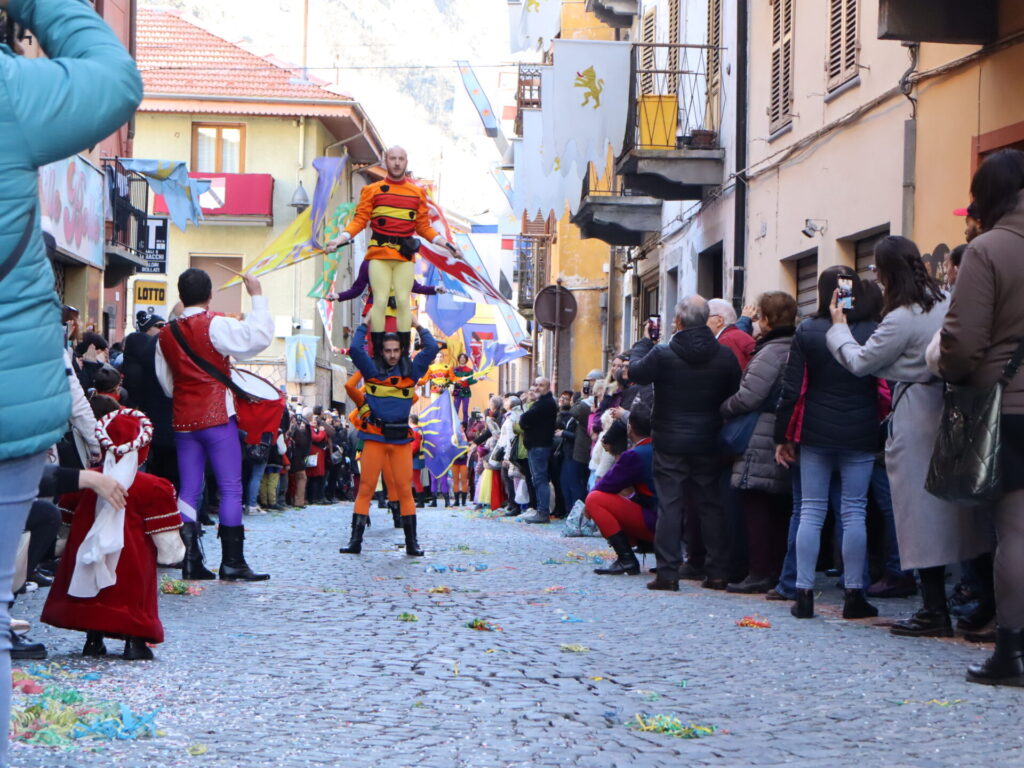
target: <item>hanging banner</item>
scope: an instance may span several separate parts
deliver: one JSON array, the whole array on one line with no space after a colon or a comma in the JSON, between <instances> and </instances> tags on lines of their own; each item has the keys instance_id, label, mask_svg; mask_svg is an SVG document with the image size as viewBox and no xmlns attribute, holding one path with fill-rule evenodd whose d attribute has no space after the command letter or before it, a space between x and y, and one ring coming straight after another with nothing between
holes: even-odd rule
<instances>
[{"instance_id":1,"label":"hanging banner","mask_svg":"<svg viewBox=\"0 0 1024 768\"><path fill-rule=\"evenodd\" d=\"M457 415L450 387L439 395L428 408L419 414L419 427L423 435L422 448L427 468L434 477L441 477L447 473L456 459L469 451L469 446Z\"/></svg>"},{"instance_id":2,"label":"hanging banner","mask_svg":"<svg viewBox=\"0 0 1024 768\"><path fill-rule=\"evenodd\" d=\"M318 337L310 335L297 335L285 337L286 377L287 382L310 383L315 382L315 362Z\"/></svg>"},{"instance_id":3,"label":"hanging banner","mask_svg":"<svg viewBox=\"0 0 1024 768\"><path fill-rule=\"evenodd\" d=\"M544 115L542 129L545 142L564 167L569 143L575 143L577 164L584 169L589 161L602 170L606 166L608 147L615 158L621 152L626 126L631 66L631 43L614 41L556 40L554 44L554 65L545 70L541 83L541 100Z\"/></svg>"},{"instance_id":4,"label":"hanging banner","mask_svg":"<svg viewBox=\"0 0 1024 768\"><path fill-rule=\"evenodd\" d=\"M458 59L457 63L466 90L481 119L486 135L492 138L497 137L499 133L499 127L498 122L490 103L476 75L468 61Z\"/></svg>"},{"instance_id":5,"label":"hanging banner","mask_svg":"<svg viewBox=\"0 0 1024 768\"><path fill-rule=\"evenodd\" d=\"M510 46L512 52L532 50L545 50L560 31L561 21L561 0L510 0L508 4L510 31Z\"/></svg>"},{"instance_id":6,"label":"hanging banner","mask_svg":"<svg viewBox=\"0 0 1024 768\"><path fill-rule=\"evenodd\" d=\"M522 115L523 133L522 139L515 149L515 183L513 191L513 210L518 215L525 215L531 219L540 214L543 218L553 211L557 217L561 217L567 204L573 214L578 210L581 198L583 174L575 160L566 161L550 153L544 140L543 116L540 110L524 110Z\"/></svg>"},{"instance_id":7,"label":"hanging banner","mask_svg":"<svg viewBox=\"0 0 1024 768\"><path fill-rule=\"evenodd\" d=\"M334 291L337 272L343 252L341 248L331 253L323 252L323 267L321 275L307 295L311 298L322 298L326 293ZM337 207L325 226L324 233L324 242L328 242L337 237L353 216L356 206L356 202L342 203Z\"/></svg>"},{"instance_id":8,"label":"hanging banner","mask_svg":"<svg viewBox=\"0 0 1024 768\"><path fill-rule=\"evenodd\" d=\"M497 166L492 166L490 170L492 176L505 195L510 205L513 205L513 189L512 184L506 173Z\"/></svg>"},{"instance_id":9,"label":"hanging banner","mask_svg":"<svg viewBox=\"0 0 1024 768\"><path fill-rule=\"evenodd\" d=\"M191 179L185 162L129 158L120 158L121 165L127 170L136 172L145 177L152 191L164 198L170 218L181 231L185 231L188 221L198 224L204 219L199 198L211 188L210 180Z\"/></svg>"}]
</instances>

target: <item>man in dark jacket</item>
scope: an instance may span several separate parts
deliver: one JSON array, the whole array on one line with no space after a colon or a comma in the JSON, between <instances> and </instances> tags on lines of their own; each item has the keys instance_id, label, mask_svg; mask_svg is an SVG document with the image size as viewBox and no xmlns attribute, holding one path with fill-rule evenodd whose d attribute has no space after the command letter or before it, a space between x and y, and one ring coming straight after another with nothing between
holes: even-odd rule
<instances>
[{"instance_id":1,"label":"man in dark jacket","mask_svg":"<svg viewBox=\"0 0 1024 768\"><path fill-rule=\"evenodd\" d=\"M156 375L155 358L159 335L166 322L159 315L139 312L136 317L136 331L125 338L122 364L123 384L128 393L127 406L140 410L148 416L153 423L154 432L145 471L168 480L180 490L176 451L172 426L172 402L162 389Z\"/></svg>"},{"instance_id":2,"label":"man in dark jacket","mask_svg":"<svg viewBox=\"0 0 1024 768\"><path fill-rule=\"evenodd\" d=\"M531 407L525 411L518 424L527 452L531 479L535 489L537 500L537 508L535 514L524 519L526 523L550 523L550 501L549 472L558 407L551 391L551 382L542 376L535 381L532 389L536 399Z\"/></svg>"},{"instance_id":3,"label":"man in dark jacket","mask_svg":"<svg viewBox=\"0 0 1024 768\"><path fill-rule=\"evenodd\" d=\"M707 552L705 588L724 589L727 582L727 540L719 490L720 461L718 439L722 424L719 411L721 404L737 390L741 376L739 364L731 351L718 343L707 324L709 313L707 301L696 295L683 299L675 309L674 333L668 343L656 345L648 338L639 340L632 349L629 368L629 380L639 384L654 384L653 435L654 479L658 504L658 519L655 541L657 575L647 588L659 590L678 590L684 515L688 506L693 505L700 517L703 540Z\"/></svg>"}]
</instances>

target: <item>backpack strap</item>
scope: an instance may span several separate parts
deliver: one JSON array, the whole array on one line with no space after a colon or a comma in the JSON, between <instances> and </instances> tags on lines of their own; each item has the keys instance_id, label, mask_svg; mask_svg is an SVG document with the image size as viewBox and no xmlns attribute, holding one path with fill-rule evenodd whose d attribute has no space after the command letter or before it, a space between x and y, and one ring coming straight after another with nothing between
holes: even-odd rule
<instances>
[{"instance_id":1,"label":"backpack strap","mask_svg":"<svg viewBox=\"0 0 1024 768\"><path fill-rule=\"evenodd\" d=\"M187 342L176 319L168 324L172 334L179 345L189 358L202 370L231 391L234 395L247 399L251 399L249 395L236 384L230 377L226 376L210 362L196 353Z\"/></svg>"},{"instance_id":2,"label":"backpack strap","mask_svg":"<svg viewBox=\"0 0 1024 768\"><path fill-rule=\"evenodd\" d=\"M30 210L25 229L20 238L11 252L0 264L0 281L3 281L14 268L27 248L33 232L36 212L36 206L34 203Z\"/></svg>"}]
</instances>

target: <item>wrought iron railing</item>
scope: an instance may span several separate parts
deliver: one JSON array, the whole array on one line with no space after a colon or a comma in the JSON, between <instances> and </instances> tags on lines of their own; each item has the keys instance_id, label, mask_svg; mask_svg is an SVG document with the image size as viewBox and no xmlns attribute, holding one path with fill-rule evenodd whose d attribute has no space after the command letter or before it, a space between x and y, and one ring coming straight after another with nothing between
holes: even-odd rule
<instances>
[{"instance_id":1,"label":"wrought iron railing","mask_svg":"<svg viewBox=\"0 0 1024 768\"><path fill-rule=\"evenodd\" d=\"M546 285L550 247L550 237L546 235L520 235L515 241L515 258L513 272L513 280L517 285L517 305L522 310L532 310L533 302L537 292Z\"/></svg>"},{"instance_id":2,"label":"wrought iron railing","mask_svg":"<svg viewBox=\"0 0 1024 768\"><path fill-rule=\"evenodd\" d=\"M603 176L593 164L589 164L588 171L583 177L582 195L581 199L598 196L628 196L633 193L623 184L622 176L615 174L611 164Z\"/></svg>"},{"instance_id":3,"label":"wrought iron railing","mask_svg":"<svg viewBox=\"0 0 1024 768\"><path fill-rule=\"evenodd\" d=\"M126 170L116 158L106 158L102 162L108 188L111 215L110 244L121 247L138 257L143 258L149 196L149 189L145 178L135 172Z\"/></svg>"},{"instance_id":4,"label":"wrought iron railing","mask_svg":"<svg viewBox=\"0 0 1024 768\"><path fill-rule=\"evenodd\" d=\"M517 136L522 136L523 109L539 109L541 105L541 69L536 66L520 64L518 71L518 80L516 98L516 115L514 125L514 129Z\"/></svg>"},{"instance_id":5,"label":"wrought iron railing","mask_svg":"<svg viewBox=\"0 0 1024 768\"><path fill-rule=\"evenodd\" d=\"M722 87L722 49L713 46L665 43L637 43L633 45L626 134L623 153L638 149L718 148L724 105L724 91Z\"/></svg>"}]
</instances>

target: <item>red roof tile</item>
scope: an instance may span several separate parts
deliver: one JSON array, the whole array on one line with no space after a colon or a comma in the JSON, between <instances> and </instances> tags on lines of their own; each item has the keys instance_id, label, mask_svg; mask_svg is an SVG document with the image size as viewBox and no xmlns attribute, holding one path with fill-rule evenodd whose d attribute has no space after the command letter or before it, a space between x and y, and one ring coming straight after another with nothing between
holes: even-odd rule
<instances>
[{"instance_id":1,"label":"red roof tile","mask_svg":"<svg viewBox=\"0 0 1024 768\"><path fill-rule=\"evenodd\" d=\"M293 68L271 57L258 56L184 18L176 11L143 9L138 9L137 62L143 77L146 94L218 96L229 100L237 97L279 99L335 100L341 103L351 98L325 89L327 83L312 77L303 82L300 68Z\"/></svg>"}]
</instances>

